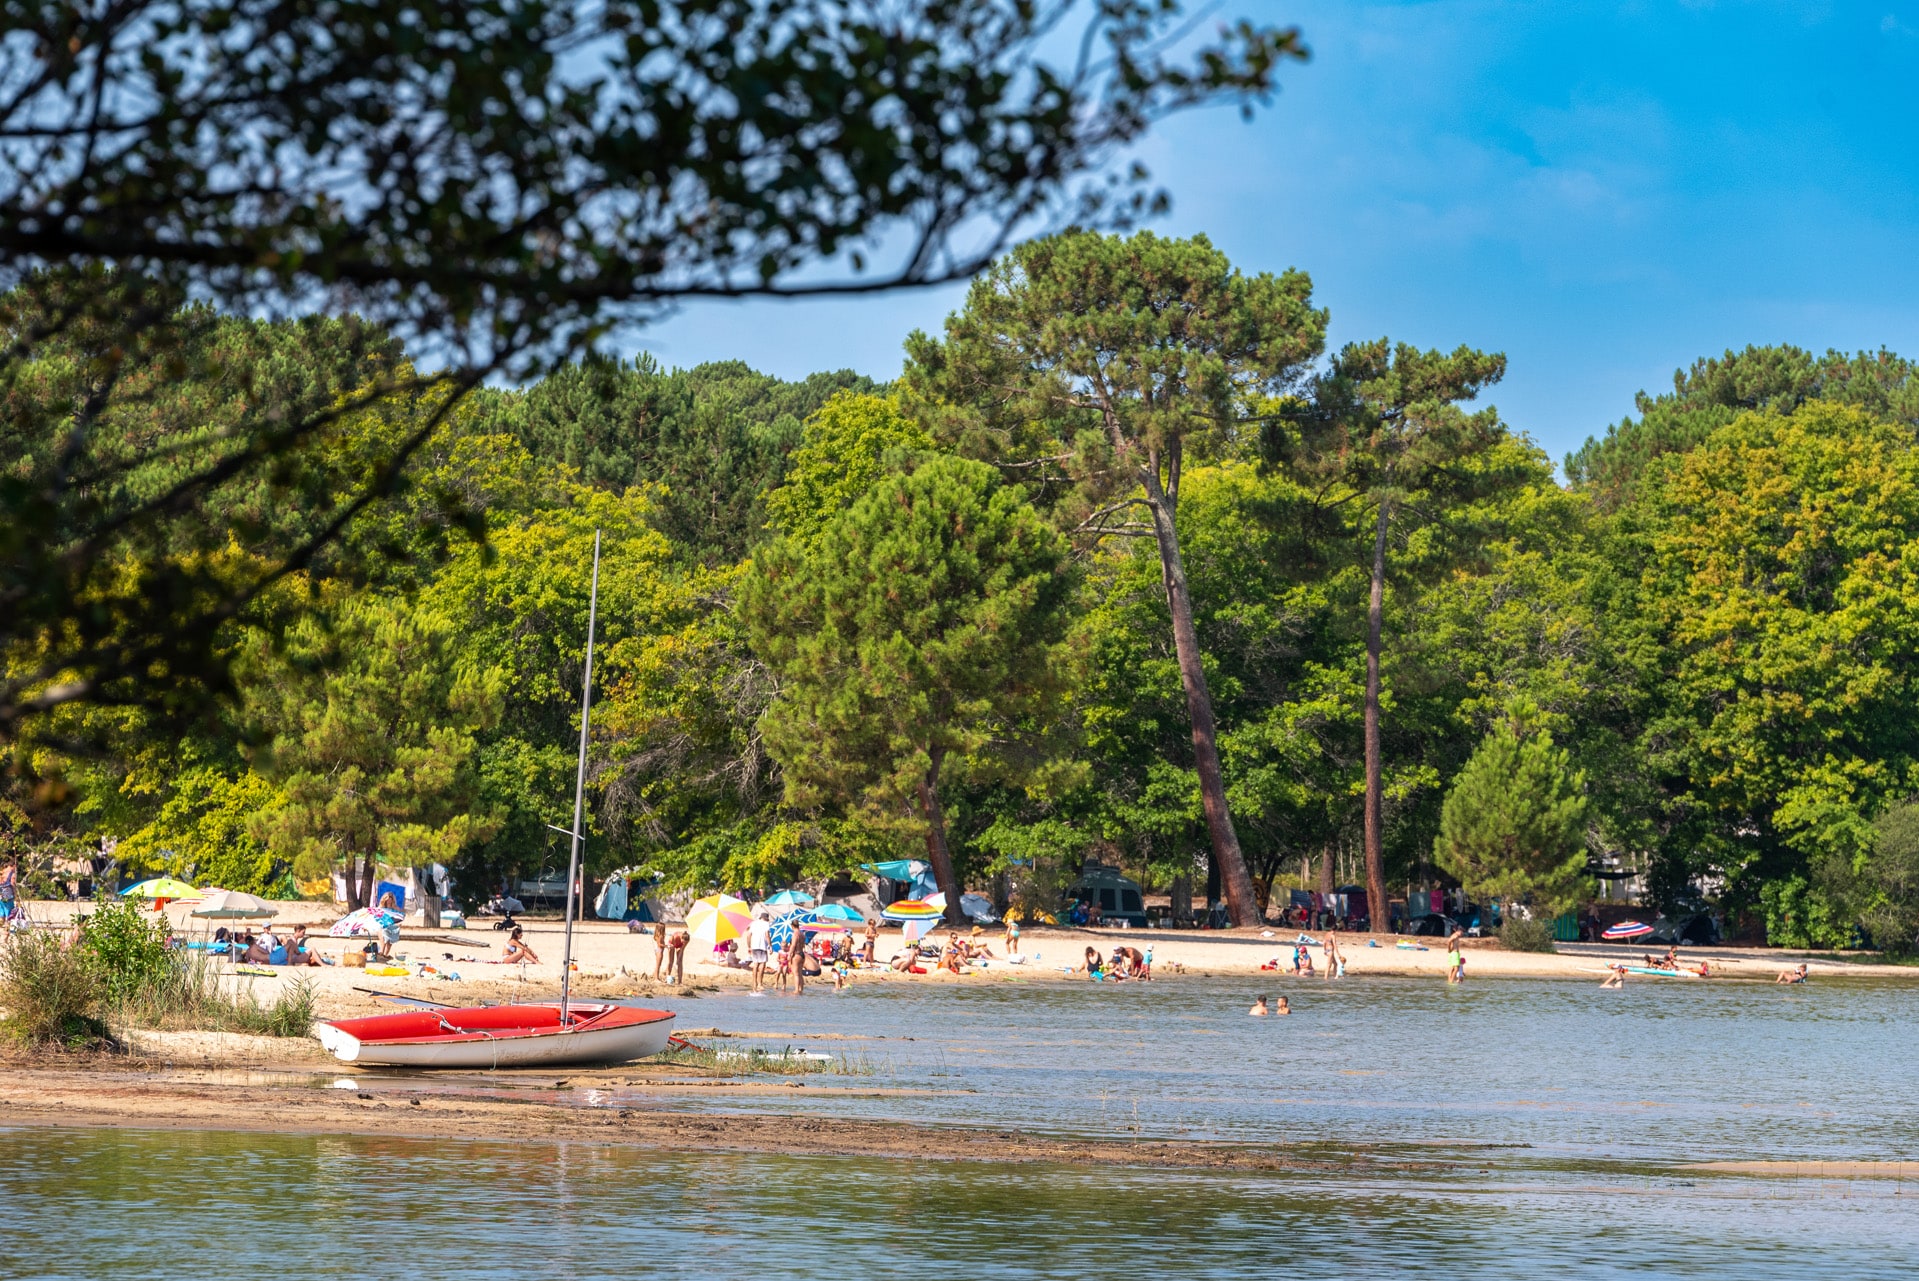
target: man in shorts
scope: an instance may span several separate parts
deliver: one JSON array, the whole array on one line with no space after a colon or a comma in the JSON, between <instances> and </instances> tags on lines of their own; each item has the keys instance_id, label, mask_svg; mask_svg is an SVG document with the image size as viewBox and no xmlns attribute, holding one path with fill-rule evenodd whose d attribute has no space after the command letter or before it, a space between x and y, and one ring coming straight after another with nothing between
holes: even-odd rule
<instances>
[{"instance_id":1,"label":"man in shorts","mask_svg":"<svg viewBox=\"0 0 1919 1281\"><path fill-rule=\"evenodd\" d=\"M748 931L748 955L752 976L752 990L756 992L762 991L769 957L770 941L770 921L765 910L756 911Z\"/></svg>"}]
</instances>

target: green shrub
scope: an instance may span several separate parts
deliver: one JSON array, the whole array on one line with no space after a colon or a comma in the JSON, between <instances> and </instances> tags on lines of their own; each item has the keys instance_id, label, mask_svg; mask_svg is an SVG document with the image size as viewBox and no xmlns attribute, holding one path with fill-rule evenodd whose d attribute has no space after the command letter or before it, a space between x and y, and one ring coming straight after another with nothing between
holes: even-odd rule
<instances>
[{"instance_id":1,"label":"green shrub","mask_svg":"<svg viewBox=\"0 0 1919 1281\"><path fill-rule=\"evenodd\" d=\"M99 972L84 953L64 947L57 936L40 930L13 934L0 948L0 1004L7 1011L3 1029L12 1037L34 1043L82 1048L109 1040L105 1025L98 1016L103 994Z\"/></svg>"},{"instance_id":2,"label":"green shrub","mask_svg":"<svg viewBox=\"0 0 1919 1281\"><path fill-rule=\"evenodd\" d=\"M1511 914L1504 918L1499 934L1502 947L1507 950L1521 952L1552 953L1556 951L1553 920L1541 917L1527 917Z\"/></svg>"},{"instance_id":3,"label":"green shrub","mask_svg":"<svg viewBox=\"0 0 1919 1281\"><path fill-rule=\"evenodd\" d=\"M169 926L159 914L146 915L134 902L101 905L85 918L82 928L82 946L98 971L108 1003L119 1005L142 998L148 992L163 985L177 964L167 945Z\"/></svg>"}]
</instances>

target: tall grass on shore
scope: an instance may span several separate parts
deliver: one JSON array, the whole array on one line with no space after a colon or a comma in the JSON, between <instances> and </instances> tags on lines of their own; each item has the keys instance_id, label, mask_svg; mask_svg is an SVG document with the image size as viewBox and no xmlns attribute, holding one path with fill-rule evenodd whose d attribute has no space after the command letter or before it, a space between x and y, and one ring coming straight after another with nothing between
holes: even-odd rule
<instances>
[{"instance_id":1,"label":"tall grass on shore","mask_svg":"<svg viewBox=\"0 0 1919 1281\"><path fill-rule=\"evenodd\" d=\"M271 1002L263 1005L251 991L230 988L218 963L200 952L173 956L172 963L139 986L131 989L109 1007L108 1022L117 1026L172 1030L228 1031L282 1037L307 1036L315 1013L314 989L309 980L301 979L286 983Z\"/></svg>"},{"instance_id":2,"label":"tall grass on shore","mask_svg":"<svg viewBox=\"0 0 1919 1281\"><path fill-rule=\"evenodd\" d=\"M0 948L0 1009L4 1009L0 1030L13 1039L83 1049L109 1040L106 1023L100 1018L102 995L99 975L88 956L63 946L59 938L47 932L12 933Z\"/></svg>"}]
</instances>

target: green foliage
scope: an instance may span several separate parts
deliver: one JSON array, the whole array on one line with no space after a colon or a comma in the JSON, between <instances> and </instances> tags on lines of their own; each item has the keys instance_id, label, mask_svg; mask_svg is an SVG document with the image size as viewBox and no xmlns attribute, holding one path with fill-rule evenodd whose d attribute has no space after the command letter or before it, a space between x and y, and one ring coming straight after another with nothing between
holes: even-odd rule
<instances>
[{"instance_id":1,"label":"green foliage","mask_svg":"<svg viewBox=\"0 0 1919 1281\"><path fill-rule=\"evenodd\" d=\"M1495 726L1456 778L1444 804L1434 848L1435 863L1459 879L1470 894L1524 904L1550 918L1571 909L1591 894L1584 837L1588 803L1583 793L1584 779L1547 731L1510 720Z\"/></svg>"},{"instance_id":2,"label":"green foliage","mask_svg":"<svg viewBox=\"0 0 1919 1281\"><path fill-rule=\"evenodd\" d=\"M1744 351L1696 361L1690 369L1675 371L1672 392L1655 397L1641 391L1637 397L1638 419L1627 418L1608 429L1603 439L1590 438L1565 460L1565 473L1571 484L1590 491L1603 507L1612 508L1631 498L1654 461L1667 454L1687 452L1746 412L1759 411L1789 414L1812 400L1854 405L1873 417L1919 427L1919 373L1911 362L1884 349L1847 355L1830 349L1822 358L1792 346L1747 347Z\"/></svg>"},{"instance_id":3,"label":"green foliage","mask_svg":"<svg viewBox=\"0 0 1919 1281\"><path fill-rule=\"evenodd\" d=\"M161 984L176 963L168 947L170 928L161 914L144 912L132 900L99 905L83 921L80 949L93 962L100 980L102 996L109 1005L119 1005Z\"/></svg>"},{"instance_id":4,"label":"green foliage","mask_svg":"<svg viewBox=\"0 0 1919 1281\"><path fill-rule=\"evenodd\" d=\"M780 677L780 690L762 722L768 747L785 768L786 799L797 806L842 805L876 827L898 826L901 813L914 815L911 826L943 838L936 796L942 775L1037 780L1046 764L1042 739L1064 684L1064 641L1072 585L1063 542L1011 488L1000 486L990 468L954 458L934 458L910 473L884 479L808 544L785 539L760 552L742 585L740 609L755 647Z\"/></svg>"},{"instance_id":5,"label":"green foliage","mask_svg":"<svg viewBox=\"0 0 1919 1281\"><path fill-rule=\"evenodd\" d=\"M1768 941L1777 946L1799 948L1849 948L1857 943L1857 930L1845 907L1824 890L1800 874L1767 881L1759 890L1758 899L1764 914Z\"/></svg>"},{"instance_id":6,"label":"green foliage","mask_svg":"<svg viewBox=\"0 0 1919 1281\"><path fill-rule=\"evenodd\" d=\"M523 392L491 395L481 416L489 430L510 431L535 458L568 464L588 484L618 493L636 485L651 489L654 524L681 555L713 566L735 562L760 540L771 494L780 482L805 421L835 397L870 392L872 382L849 371L814 375L795 383L772 378L735 361L667 371L644 355L630 364L599 359L564 366Z\"/></svg>"},{"instance_id":7,"label":"green foliage","mask_svg":"<svg viewBox=\"0 0 1919 1281\"><path fill-rule=\"evenodd\" d=\"M1904 800L1888 809L1875 824L1871 850L1851 858L1830 854L1815 864L1815 881L1821 891L1843 906L1847 917L1858 922L1873 945L1895 956L1907 956L1919 949L1919 804Z\"/></svg>"},{"instance_id":8,"label":"green foliage","mask_svg":"<svg viewBox=\"0 0 1919 1281\"><path fill-rule=\"evenodd\" d=\"M257 647L249 663L251 707L272 737L257 764L279 784L285 803L257 820L256 831L306 876L325 874L345 859L351 904L365 905L380 859L405 867L452 861L462 848L489 835L496 820L474 810L479 733L499 720L504 680L497 668L453 661L456 626L447 616L372 595L347 601L329 627L311 618L291 628L284 654Z\"/></svg>"},{"instance_id":9,"label":"green foliage","mask_svg":"<svg viewBox=\"0 0 1919 1281\"><path fill-rule=\"evenodd\" d=\"M922 426L904 416L896 401L869 394L838 393L806 421L801 445L792 458L785 483L766 497L766 509L770 524L779 534L804 541L815 537L883 477L890 456L931 449L934 441Z\"/></svg>"},{"instance_id":10,"label":"green foliage","mask_svg":"<svg viewBox=\"0 0 1919 1281\"><path fill-rule=\"evenodd\" d=\"M1556 953L1553 919L1541 915L1527 916L1511 913L1504 917L1498 934L1502 948L1512 951L1535 953Z\"/></svg>"},{"instance_id":11,"label":"green foliage","mask_svg":"<svg viewBox=\"0 0 1919 1281\"><path fill-rule=\"evenodd\" d=\"M219 767L200 765L179 772L153 820L121 840L115 852L128 876L173 875L201 885L263 895L282 875L284 866L252 831L252 824L275 811L282 797L272 782L249 770L236 775Z\"/></svg>"},{"instance_id":12,"label":"green foliage","mask_svg":"<svg viewBox=\"0 0 1919 1281\"><path fill-rule=\"evenodd\" d=\"M1785 872L1828 854L1854 858L1872 845L1869 815L1919 780L1919 489L1919 461L1906 430L1843 407L1813 402L1788 416L1748 414L1716 432L1694 450L1662 461L1621 523L1638 579L1625 643L1657 648L1649 679L1658 714L1645 731L1659 743L1656 769L1684 780L1678 803L1722 816L1732 841Z\"/></svg>"},{"instance_id":13,"label":"green foliage","mask_svg":"<svg viewBox=\"0 0 1919 1281\"><path fill-rule=\"evenodd\" d=\"M0 941L0 1007L7 1012L0 1031L15 1039L34 1044L50 1044L79 1049L109 1040L107 1029L98 1016L104 997L99 971L83 953L65 948L57 936L45 931L16 932Z\"/></svg>"}]
</instances>

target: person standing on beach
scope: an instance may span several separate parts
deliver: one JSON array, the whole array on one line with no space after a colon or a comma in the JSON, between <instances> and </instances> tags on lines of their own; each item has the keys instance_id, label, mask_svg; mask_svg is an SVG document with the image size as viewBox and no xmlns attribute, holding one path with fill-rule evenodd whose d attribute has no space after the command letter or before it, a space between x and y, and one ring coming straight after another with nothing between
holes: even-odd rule
<instances>
[{"instance_id":1,"label":"person standing on beach","mask_svg":"<svg viewBox=\"0 0 1919 1281\"><path fill-rule=\"evenodd\" d=\"M690 934L684 929L674 932L668 941L667 948L669 959L667 981L674 985L683 984L685 955L690 939Z\"/></svg>"},{"instance_id":2,"label":"person standing on beach","mask_svg":"<svg viewBox=\"0 0 1919 1281\"><path fill-rule=\"evenodd\" d=\"M1329 931L1324 947L1324 955L1326 970L1324 977L1329 980L1340 976L1341 959L1339 951L1337 927Z\"/></svg>"},{"instance_id":3,"label":"person standing on beach","mask_svg":"<svg viewBox=\"0 0 1919 1281\"><path fill-rule=\"evenodd\" d=\"M656 982L662 978L668 953L666 927L665 922L655 922L652 938L655 950L655 963L653 977Z\"/></svg>"},{"instance_id":4,"label":"person standing on beach","mask_svg":"<svg viewBox=\"0 0 1919 1281\"><path fill-rule=\"evenodd\" d=\"M751 969L753 992L759 992L763 990L770 945L770 922L765 911L756 911L748 932L748 952Z\"/></svg>"},{"instance_id":5,"label":"person standing on beach","mask_svg":"<svg viewBox=\"0 0 1919 1281\"><path fill-rule=\"evenodd\" d=\"M788 938L786 954L786 961L790 966L795 986L795 995L804 994L805 978L805 962L802 954L804 945L802 931L794 927Z\"/></svg>"},{"instance_id":6,"label":"person standing on beach","mask_svg":"<svg viewBox=\"0 0 1919 1281\"><path fill-rule=\"evenodd\" d=\"M865 923L863 934L864 939L863 952L863 960L867 965L876 964L876 950L878 931L877 922L869 918Z\"/></svg>"},{"instance_id":7,"label":"person standing on beach","mask_svg":"<svg viewBox=\"0 0 1919 1281\"><path fill-rule=\"evenodd\" d=\"M1463 983L1464 956L1463 951L1463 933L1456 929L1449 935L1447 942L1448 950L1447 960L1448 964L1447 980L1449 984Z\"/></svg>"},{"instance_id":8,"label":"person standing on beach","mask_svg":"<svg viewBox=\"0 0 1919 1281\"><path fill-rule=\"evenodd\" d=\"M1009 917L1005 923L1005 930L1004 941L1009 956L1019 955L1019 949L1020 927L1017 919Z\"/></svg>"}]
</instances>

